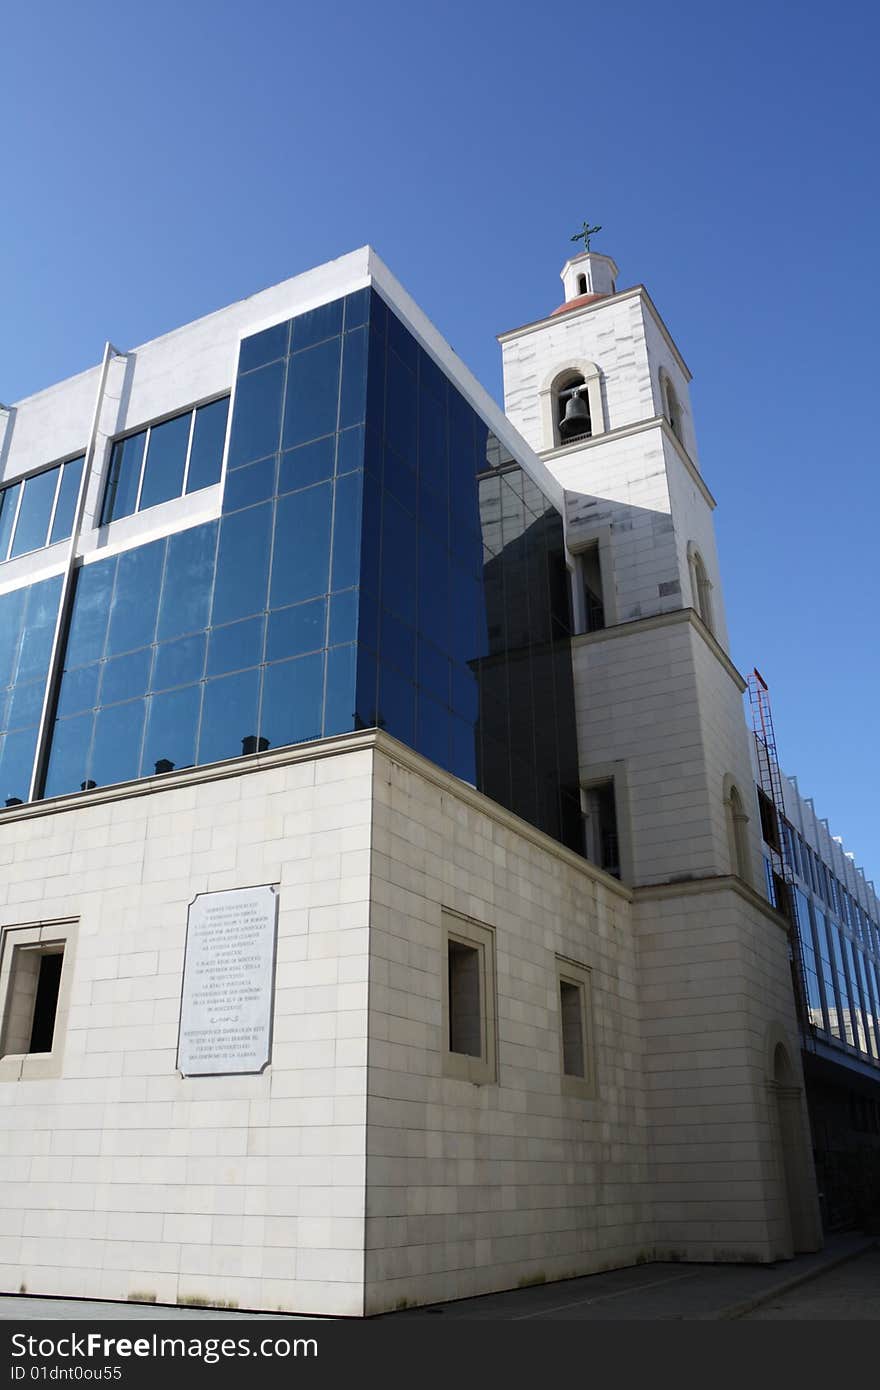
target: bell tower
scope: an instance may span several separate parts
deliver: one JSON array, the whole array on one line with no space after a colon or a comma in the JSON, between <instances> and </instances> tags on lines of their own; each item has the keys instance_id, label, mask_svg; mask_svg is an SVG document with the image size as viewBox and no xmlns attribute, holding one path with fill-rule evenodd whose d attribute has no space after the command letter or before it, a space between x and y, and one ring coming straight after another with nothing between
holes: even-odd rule
<instances>
[{"instance_id":1,"label":"bell tower","mask_svg":"<svg viewBox=\"0 0 880 1390\"><path fill-rule=\"evenodd\" d=\"M612 258L589 250L585 250L563 266L564 300L546 316L501 335L506 413L563 487L576 635L571 640L586 856L630 885L638 964L632 987L645 1068L645 1104L654 1164L656 1258L774 1258L821 1244L801 1078L796 1080L797 1161L782 1167L779 1118L769 1102L774 1046L798 1058L798 1029L790 978L788 924L764 898L759 819L742 698L746 684L729 657L713 521L715 501L699 466L690 395L690 370L644 284L620 287ZM739 1152L752 1181L733 1181L721 1156ZM754 1238L762 1221L768 1237Z\"/></svg>"},{"instance_id":2,"label":"bell tower","mask_svg":"<svg viewBox=\"0 0 880 1390\"><path fill-rule=\"evenodd\" d=\"M585 801L590 804L595 788L613 784L620 873L634 885L724 874L731 869L730 786L750 805L752 798L747 736L741 700L744 683L730 660L712 513L716 503L700 471L690 397L691 372L644 284L620 287L615 260L588 247L562 266L563 300L542 319L501 334L506 413L566 491L566 540L573 563L574 658ZM743 876L754 886L760 883L761 863L756 817L750 816ZM709 723L723 726L723 737L707 740Z\"/></svg>"}]
</instances>

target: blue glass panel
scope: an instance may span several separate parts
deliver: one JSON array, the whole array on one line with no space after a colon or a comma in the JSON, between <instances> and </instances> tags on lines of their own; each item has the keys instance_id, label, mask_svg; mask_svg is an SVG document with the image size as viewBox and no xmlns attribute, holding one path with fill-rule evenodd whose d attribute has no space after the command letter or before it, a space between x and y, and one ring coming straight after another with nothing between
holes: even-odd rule
<instances>
[{"instance_id":1,"label":"blue glass panel","mask_svg":"<svg viewBox=\"0 0 880 1390\"><path fill-rule=\"evenodd\" d=\"M278 490L281 494L302 488L327 479L333 475L334 469L335 435L331 434L281 455Z\"/></svg>"},{"instance_id":2,"label":"blue glass panel","mask_svg":"<svg viewBox=\"0 0 880 1390\"><path fill-rule=\"evenodd\" d=\"M476 785L477 780L476 759L476 740L474 727L452 715L450 719L451 753L450 770L456 775L472 785Z\"/></svg>"},{"instance_id":3,"label":"blue glass panel","mask_svg":"<svg viewBox=\"0 0 880 1390\"><path fill-rule=\"evenodd\" d=\"M50 797L79 791L87 778L94 716L90 713L56 722L53 731L49 764L43 796Z\"/></svg>"},{"instance_id":4,"label":"blue glass panel","mask_svg":"<svg viewBox=\"0 0 880 1390\"><path fill-rule=\"evenodd\" d=\"M360 589L360 601L358 617L358 641L376 654L379 649L379 604L371 595Z\"/></svg>"},{"instance_id":5,"label":"blue glass panel","mask_svg":"<svg viewBox=\"0 0 880 1390\"><path fill-rule=\"evenodd\" d=\"M298 316L293 320L291 348L294 353L337 335L342 332L343 308L344 301L340 299Z\"/></svg>"},{"instance_id":6,"label":"blue glass panel","mask_svg":"<svg viewBox=\"0 0 880 1390\"><path fill-rule=\"evenodd\" d=\"M387 320L391 315L384 301L376 291L370 290L370 326L376 333L384 336L387 332Z\"/></svg>"},{"instance_id":7,"label":"blue glass panel","mask_svg":"<svg viewBox=\"0 0 880 1390\"><path fill-rule=\"evenodd\" d=\"M221 524L212 615L212 624L218 625L263 611L266 606L266 593L273 505L267 503L224 518Z\"/></svg>"},{"instance_id":8,"label":"blue glass panel","mask_svg":"<svg viewBox=\"0 0 880 1390\"><path fill-rule=\"evenodd\" d=\"M51 544L69 538L72 532L84 461L83 456L69 461L63 467L61 482L50 539Z\"/></svg>"},{"instance_id":9,"label":"blue glass panel","mask_svg":"<svg viewBox=\"0 0 880 1390\"><path fill-rule=\"evenodd\" d=\"M448 768L450 759L450 717L447 709L422 693L419 698L416 746L418 751L424 756L444 768Z\"/></svg>"},{"instance_id":10,"label":"blue glass panel","mask_svg":"<svg viewBox=\"0 0 880 1390\"><path fill-rule=\"evenodd\" d=\"M81 566L77 574L70 629L67 642L65 657L67 668L88 664L100 658L104 652L111 594L116 570L116 558Z\"/></svg>"},{"instance_id":11,"label":"blue glass panel","mask_svg":"<svg viewBox=\"0 0 880 1390\"><path fill-rule=\"evenodd\" d=\"M414 742L415 689L413 685L396 671L380 662L379 673L379 726L395 737L412 747Z\"/></svg>"},{"instance_id":12,"label":"blue glass panel","mask_svg":"<svg viewBox=\"0 0 880 1390\"><path fill-rule=\"evenodd\" d=\"M360 578L361 586L371 593L378 596L380 587L380 568L382 503L381 490L376 481L370 474L365 473L363 485L363 503L362 544Z\"/></svg>"},{"instance_id":13,"label":"blue glass panel","mask_svg":"<svg viewBox=\"0 0 880 1390\"><path fill-rule=\"evenodd\" d=\"M228 468L233 469L258 458L278 452L282 397L285 373L285 361L279 361L239 379L236 389L232 426Z\"/></svg>"},{"instance_id":14,"label":"blue glass panel","mask_svg":"<svg viewBox=\"0 0 880 1390\"><path fill-rule=\"evenodd\" d=\"M293 355L289 360L289 366L284 421L283 445L285 449L326 435L336 430L339 388L339 372L341 339L337 337Z\"/></svg>"},{"instance_id":15,"label":"blue glass panel","mask_svg":"<svg viewBox=\"0 0 880 1390\"><path fill-rule=\"evenodd\" d=\"M196 736L201 698L201 686L193 685L154 696L149 700L141 766L141 776L150 776L193 765L195 761Z\"/></svg>"},{"instance_id":16,"label":"blue glass panel","mask_svg":"<svg viewBox=\"0 0 880 1390\"><path fill-rule=\"evenodd\" d=\"M275 661L315 651L325 646L326 618L326 600L322 599L270 612L266 656L267 661Z\"/></svg>"},{"instance_id":17,"label":"blue glass panel","mask_svg":"<svg viewBox=\"0 0 880 1390\"><path fill-rule=\"evenodd\" d=\"M290 323L286 321L244 339L240 345L239 373L243 374L281 358L287 354L290 334Z\"/></svg>"},{"instance_id":18,"label":"blue glass panel","mask_svg":"<svg viewBox=\"0 0 880 1390\"><path fill-rule=\"evenodd\" d=\"M346 331L366 323L368 319L370 300L370 288L365 288L346 297L344 302L345 308L345 327Z\"/></svg>"},{"instance_id":19,"label":"blue glass panel","mask_svg":"<svg viewBox=\"0 0 880 1390\"><path fill-rule=\"evenodd\" d=\"M366 409L367 356L367 328L360 328L346 334L343 340L342 378L340 402L339 425L341 431L364 420Z\"/></svg>"},{"instance_id":20,"label":"blue glass panel","mask_svg":"<svg viewBox=\"0 0 880 1390\"><path fill-rule=\"evenodd\" d=\"M359 591L355 588L331 595L328 643L331 646L355 641L357 637L358 625Z\"/></svg>"},{"instance_id":21,"label":"blue glass panel","mask_svg":"<svg viewBox=\"0 0 880 1390\"><path fill-rule=\"evenodd\" d=\"M117 442L113 446L101 520L102 525L120 517L132 514L135 510L146 436L146 430Z\"/></svg>"},{"instance_id":22,"label":"blue glass panel","mask_svg":"<svg viewBox=\"0 0 880 1390\"><path fill-rule=\"evenodd\" d=\"M145 712L145 701L140 699L124 704L114 705L99 711L96 716L89 778L99 786L131 780L139 774L141 745Z\"/></svg>"},{"instance_id":23,"label":"blue glass panel","mask_svg":"<svg viewBox=\"0 0 880 1390\"><path fill-rule=\"evenodd\" d=\"M277 503L271 589L271 608L283 607L327 592L329 574L331 484L321 484L315 487L282 497Z\"/></svg>"},{"instance_id":24,"label":"blue glass panel","mask_svg":"<svg viewBox=\"0 0 880 1390\"><path fill-rule=\"evenodd\" d=\"M355 677L357 657L357 647L353 644L332 648L327 654L326 688L323 731L325 736L350 732L357 726L356 717Z\"/></svg>"},{"instance_id":25,"label":"blue glass panel","mask_svg":"<svg viewBox=\"0 0 880 1390\"><path fill-rule=\"evenodd\" d=\"M418 363L419 350L417 341L389 307L387 332L389 347L414 374Z\"/></svg>"},{"instance_id":26,"label":"blue glass panel","mask_svg":"<svg viewBox=\"0 0 880 1390\"><path fill-rule=\"evenodd\" d=\"M418 583L419 628L422 635L444 650L448 649L449 633L449 553L433 535L422 529L419 538Z\"/></svg>"},{"instance_id":27,"label":"blue glass panel","mask_svg":"<svg viewBox=\"0 0 880 1390\"><path fill-rule=\"evenodd\" d=\"M389 352L387 362L385 430L387 444L402 458L411 465L415 466L417 446L417 395L415 377L395 353Z\"/></svg>"},{"instance_id":28,"label":"blue glass panel","mask_svg":"<svg viewBox=\"0 0 880 1390\"><path fill-rule=\"evenodd\" d=\"M96 663L91 665L65 672L62 678L56 713L59 717L73 714L94 708L97 704L98 681L101 669L100 664Z\"/></svg>"},{"instance_id":29,"label":"blue glass panel","mask_svg":"<svg viewBox=\"0 0 880 1390\"><path fill-rule=\"evenodd\" d=\"M107 640L107 656L146 646L154 640L166 544L164 540L144 545L122 553L119 558Z\"/></svg>"},{"instance_id":30,"label":"blue glass panel","mask_svg":"<svg viewBox=\"0 0 880 1390\"><path fill-rule=\"evenodd\" d=\"M263 637L265 620L262 616L234 623L228 626L211 629L209 645L207 672L208 676L216 676L258 665L263 659Z\"/></svg>"},{"instance_id":31,"label":"blue glass panel","mask_svg":"<svg viewBox=\"0 0 880 1390\"><path fill-rule=\"evenodd\" d=\"M452 663L452 706L455 713L468 723L476 723L479 711L479 689L476 677L469 668L457 663ZM524 697L527 701L532 693L524 689Z\"/></svg>"},{"instance_id":32,"label":"blue glass panel","mask_svg":"<svg viewBox=\"0 0 880 1390\"><path fill-rule=\"evenodd\" d=\"M418 656L418 684L444 705L448 705L450 700L450 662L445 653L439 650L430 641L420 638Z\"/></svg>"},{"instance_id":33,"label":"blue glass panel","mask_svg":"<svg viewBox=\"0 0 880 1390\"><path fill-rule=\"evenodd\" d=\"M257 715L259 684L259 671L255 669L209 681L205 686L197 762L201 765L241 755L243 751L256 751L256 747L250 747L257 735Z\"/></svg>"},{"instance_id":34,"label":"blue glass panel","mask_svg":"<svg viewBox=\"0 0 880 1390\"><path fill-rule=\"evenodd\" d=\"M0 807L14 800L25 802L28 797L37 737L36 727L25 730L6 734L0 737Z\"/></svg>"},{"instance_id":35,"label":"blue glass panel","mask_svg":"<svg viewBox=\"0 0 880 1390\"><path fill-rule=\"evenodd\" d=\"M196 413L187 480L186 492L190 493L218 482L220 478L223 452L226 434L229 398L225 397L199 408Z\"/></svg>"},{"instance_id":36,"label":"blue glass panel","mask_svg":"<svg viewBox=\"0 0 880 1390\"><path fill-rule=\"evenodd\" d=\"M18 660L16 679L23 681L45 676L48 670L61 590L61 576L30 586L26 604Z\"/></svg>"},{"instance_id":37,"label":"blue glass panel","mask_svg":"<svg viewBox=\"0 0 880 1390\"><path fill-rule=\"evenodd\" d=\"M333 553L332 586L333 590L344 589L358 584L360 578L361 536L363 524L363 473L350 473L335 479L335 509L333 535Z\"/></svg>"},{"instance_id":38,"label":"blue glass panel","mask_svg":"<svg viewBox=\"0 0 880 1390\"><path fill-rule=\"evenodd\" d=\"M363 425L359 425L352 428L343 430L338 436L336 471L339 475L363 468L364 464L365 434Z\"/></svg>"},{"instance_id":39,"label":"blue glass panel","mask_svg":"<svg viewBox=\"0 0 880 1390\"><path fill-rule=\"evenodd\" d=\"M299 659L278 663L265 668L260 736L268 741L268 747L277 747L321 737L324 670L324 653L320 652Z\"/></svg>"},{"instance_id":40,"label":"blue glass panel","mask_svg":"<svg viewBox=\"0 0 880 1390\"><path fill-rule=\"evenodd\" d=\"M355 728L371 728L379 726L378 694L378 665L376 657L359 645L357 659L356 704Z\"/></svg>"},{"instance_id":41,"label":"blue glass panel","mask_svg":"<svg viewBox=\"0 0 880 1390\"><path fill-rule=\"evenodd\" d=\"M16 672L21 629L28 590L23 588L0 596L0 689L11 683Z\"/></svg>"},{"instance_id":42,"label":"blue glass panel","mask_svg":"<svg viewBox=\"0 0 880 1390\"><path fill-rule=\"evenodd\" d=\"M153 690L163 690L192 683L201 679L204 672L206 639L204 634L200 633L159 645L155 650L151 686Z\"/></svg>"},{"instance_id":43,"label":"blue glass panel","mask_svg":"<svg viewBox=\"0 0 880 1390\"><path fill-rule=\"evenodd\" d=\"M415 679L415 659L416 635L413 629L400 622L385 610L381 612L380 643L380 653L382 662L392 665L409 680Z\"/></svg>"},{"instance_id":44,"label":"blue glass panel","mask_svg":"<svg viewBox=\"0 0 880 1390\"><path fill-rule=\"evenodd\" d=\"M100 690L100 705L108 705L131 699L145 694L149 681L152 652L151 648L144 648L104 662Z\"/></svg>"},{"instance_id":45,"label":"blue glass panel","mask_svg":"<svg viewBox=\"0 0 880 1390\"><path fill-rule=\"evenodd\" d=\"M416 527L414 519L387 493L383 501L382 568L381 596L383 605L412 625L416 619L416 587L413 583L413 576L416 572Z\"/></svg>"},{"instance_id":46,"label":"blue glass panel","mask_svg":"<svg viewBox=\"0 0 880 1390\"><path fill-rule=\"evenodd\" d=\"M21 484L16 484L0 491L0 562L7 560L15 518Z\"/></svg>"},{"instance_id":47,"label":"blue glass panel","mask_svg":"<svg viewBox=\"0 0 880 1390\"><path fill-rule=\"evenodd\" d=\"M386 451L384 463L384 486L406 509L415 518L418 505L418 489L416 472L390 449Z\"/></svg>"},{"instance_id":48,"label":"blue glass panel","mask_svg":"<svg viewBox=\"0 0 880 1390\"><path fill-rule=\"evenodd\" d=\"M9 701L6 718L6 728L11 730L28 727L39 724L45 687L45 682L41 680L27 682L22 682L13 688Z\"/></svg>"},{"instance_id":49,"label":"blue glass panel","mask_svg":"<svg viewBox=\"0 0 880 1390\"><path fill-rule=\"evenodd\" d=\"M224 490L223 507L224 513L230 513L266 500L274 494L275 482L276 458L274 455L243 467L227 474Z\"/></svg>"},{"instance_id":50,"label":"blue glass panel","mask_svg":"<svg viewBox=\"0 0 880 1390\"><path fill-rule=\"evenodd\" d=\"M191 411L151 428L149 437L139 509L143 510L181 495L183 490L183 479L192 418Z\"/></svg>"},{"instance_id":51,"label":"blue glass panel","mask_svg":"<svg viewBox=\"0 0 880 1390\"><path fill-rule=\"evenodd\" d=\"M11 556L17 556L47 545L50 518L61 469L55 468L30 478L26 481L11 551Z\"/></svg>"},{"instance_id":52,"label":"blue glass panel","mask_svg":"<svg viewBox=\"0 0 880 1390\"><path fill-rule=\"evenodd\" d=\"M157 636L160 641L203 629L207 625L210 609L218 524L212 522L169 537L164 585L158 623Z\"/></svg>"}]
</instances>

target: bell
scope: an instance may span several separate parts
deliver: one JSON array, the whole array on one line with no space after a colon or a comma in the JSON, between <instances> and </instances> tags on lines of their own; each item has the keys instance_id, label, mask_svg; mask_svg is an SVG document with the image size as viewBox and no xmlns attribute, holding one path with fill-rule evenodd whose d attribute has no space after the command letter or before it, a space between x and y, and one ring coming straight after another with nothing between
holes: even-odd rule
<instances>
[{"instance_id":1,"label":"bell","mask_svg":"<svg viewBox=\"0 0 880 1390\"><path fill-rule=\"evenodd\" d=\"M590 432L591 422L589 408L581 393L576 392L567 399L564 416L559 425L560 436L565 439Z\"/></svg>"}]
</instances>

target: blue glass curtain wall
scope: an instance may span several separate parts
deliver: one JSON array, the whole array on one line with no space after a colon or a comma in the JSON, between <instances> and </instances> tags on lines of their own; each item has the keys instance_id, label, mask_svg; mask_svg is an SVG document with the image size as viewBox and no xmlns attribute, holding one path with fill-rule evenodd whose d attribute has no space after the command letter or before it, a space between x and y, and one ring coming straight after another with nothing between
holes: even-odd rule
<instances>
[{"instance_id":1,"label":"blue glass curtain wall","mask_svg":"<svg viewBox=\"0 0 880 1390\"><path fill-rule=\"evenodd\" d=\"M581 849L567 582L560 517L538 488L498 446L487 426L377 294L366 289L244 340L234 398L221 519L83 566L77 575L44 794L55 795L362 728L382 728L577 850ZM170 432L155 467L157 497L178 486L182 445ZM128 470L149 505L147 465L140 451ZM127 475L121 459L117 497Z\"/></svg>"},{"instance_id":2,"label":"blue glass curtain wall","mask_svg":"<svg viewBox=\"0 0 880 1390\"><path fill-rule=\"evenodd\" d=\"M71 535L84 460L84 456L80 456L0 489L0 563L65 539Z\"/></svg>"},{"instance_id":3,"label":"blue glass curtain wall","mask_svg":"<svg viewBox=\"0 0 880 1390\"><path fill-rule=\"evenodd\" d=\"M35 755L39 724L45 692L62 583L58 576L0 596L0 805L14 805L27 800Z\"/></svg>"}]
</instances>

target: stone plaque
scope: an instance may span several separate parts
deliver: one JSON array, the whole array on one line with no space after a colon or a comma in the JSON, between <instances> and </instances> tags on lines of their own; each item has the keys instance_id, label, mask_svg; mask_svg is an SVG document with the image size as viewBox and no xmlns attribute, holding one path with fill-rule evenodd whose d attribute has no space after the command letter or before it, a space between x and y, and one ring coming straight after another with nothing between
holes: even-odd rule
<instances>
[{"instance_id":1,"label":"stone plaque","mask_svg":"<svg viewBox=\"0 0 880 1390\"><path fill-rule=\"evenodd\" d=\"M199 894L189 908L185 953L177 1066L183 1076L260 1073L270 1060L277 907L277 893L272 886Z\"/></svg>"}]
</instances>

